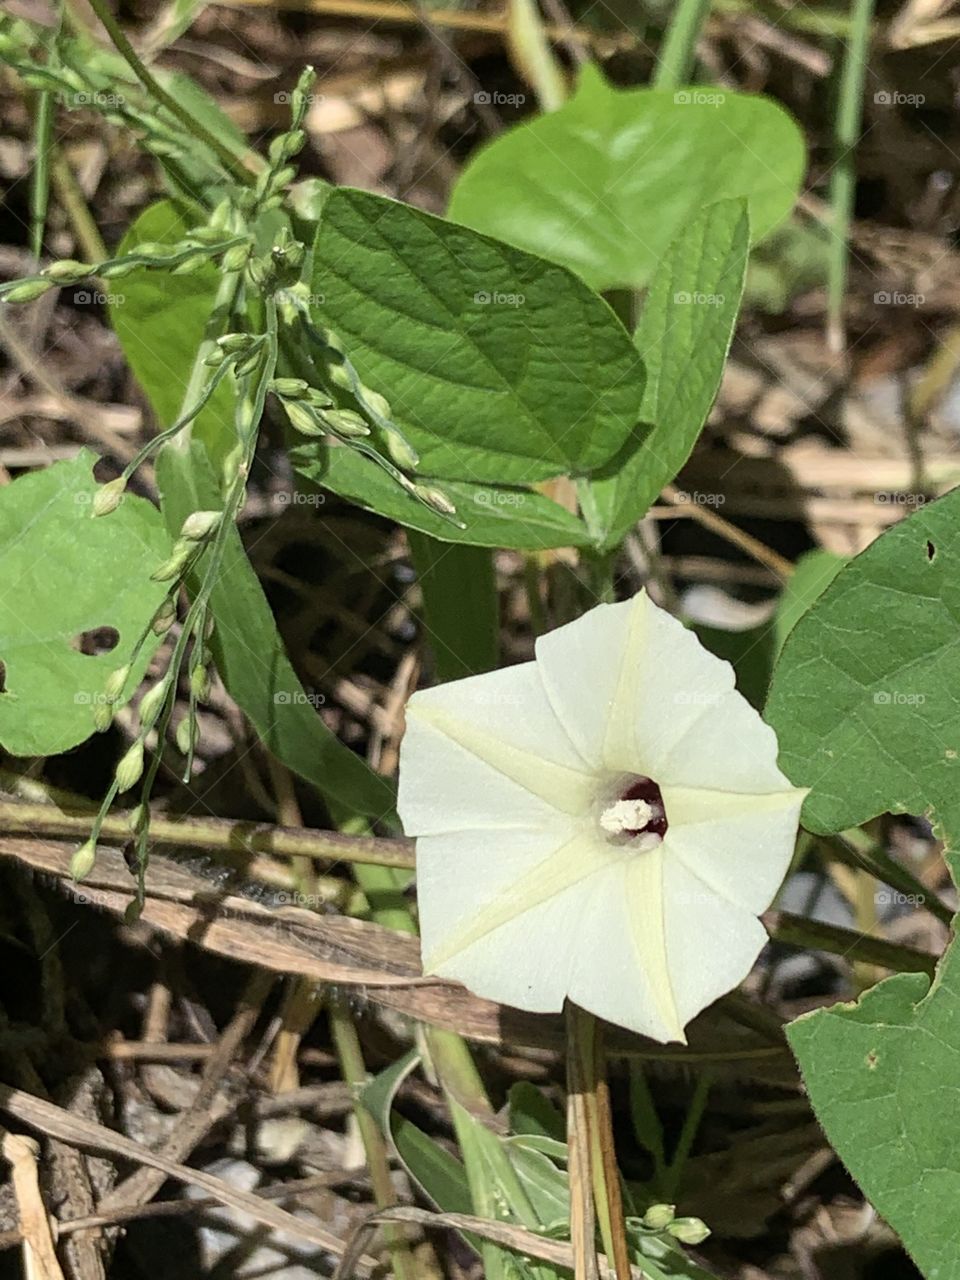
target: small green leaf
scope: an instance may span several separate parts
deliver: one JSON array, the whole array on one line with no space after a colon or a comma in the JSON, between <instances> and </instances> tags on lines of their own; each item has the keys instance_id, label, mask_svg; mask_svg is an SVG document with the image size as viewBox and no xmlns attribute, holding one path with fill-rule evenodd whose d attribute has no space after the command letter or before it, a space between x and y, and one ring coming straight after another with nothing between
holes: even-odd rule
<instances>
[{"instance_id":1,"label":"small green leaf","mask_svg":"<svg viewBox=\"0 0 960 1280\"><path fill-rule=\"evenodd\" d=\"M609 86L598 69L584 68L576 94L561 108L508 131L479 151L465 168L455 188L448 215L454 220L573 269L596 290L645 286L672 240L708 203L727 198L747 198L753 236L759 239L788 214L797 196L805 161L803 137L791 117L771 100L709 87L673 91L646 89L621 91Z\"/></svg>"},{"instance_id":2,"label":"small green leaf","mask_svg":"<svg viewBox=\"0 0 960 1280\"><path fill-rule=\"evenodd\" d=\"M826 550L818 549L807 553L796 562L795 569L784 588L774 619L774 660L778 656L787 637L806 612L813 606L847 562L847 558Z\"/></svg>"},{"instance_id":3,"label":"small green leaf","mask_svg":"<svg viewBox=\"0 0 960 1280\"><path fill-rule=\"evenodd\" d=\"M313 289L322 300L317 319L337 333L364 383L388 396L394 417L419 453L424 475L515 486L594 469L614 454L634 426L643 388L642 364L625 331L608 306L567 270L477 233L385 198L340 188L326 200L315 248Z\"/></svg>"},{"instance_id":4,"label":"small green leaf","mask_svg":"<svg viewBox=\"0 0 960 1280\"><path fill-rule=\"evenodd\" d=\"M733 333L741 298L749 244L749 229L744 201L730 200L708 205L671 244L652 280L635 340L648 372L640 419L652 425L651 430L638 429L616 457L581 486L584 512L603 549L613 549L653 503L665 484L674 478L690 454L716 396Z\"/></svg>"},{"instance_id":5,"label":"small green leaf","mask_svg":"<svg viewBox=\"0 0 960 1280\"><path fill-rule=\"evenodd\" d=\"M144 499L128 494L111 514L94 518L91 505L98 486L92 474L95 455L83 449L76 457L21 477L0 490L0 657L4 670L4 691L0 693L0 744L14 756L46 756L69 750L93 734L95 710L105 703L105 685L110 673L132 662L135 646L146 631L148 637L126 682L121 704L138 684L158 643L148 626L166 593L163 585L150 581L150 574L170 553L171 543L158 510ZM117 632L116 645L107 652L88 654L81 650L81 638L106 629Z\"/></svg>"}]
</instances>

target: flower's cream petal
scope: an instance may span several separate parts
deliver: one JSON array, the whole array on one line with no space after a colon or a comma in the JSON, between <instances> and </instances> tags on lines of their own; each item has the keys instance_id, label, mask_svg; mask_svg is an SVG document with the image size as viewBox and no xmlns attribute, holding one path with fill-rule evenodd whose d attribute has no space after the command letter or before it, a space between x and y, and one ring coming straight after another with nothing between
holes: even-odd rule
<instances>
[{"instance_id":1,"label":"flower's cream petal","mask_svg":"<svg viewBox=\"0 0 960 1280\"><path fill-rule=\"evenodd\" d=\"M408 716L406 730L401 744L397 808L406 834L417 837L467 829L502 829L536 827L549 831L557 828L566 831L570 818L502 772L459 745L431 724L415 716Z\"/></svg>"},{"instance_id":2,"label":"flower's cream petal","mask_svg":"<svg viewBox=\"0 0 960 1280\"><path fill-rule=\"evenodd\" d=\"M789 867L795 845L800 809L808 790L795 788L755 795L667 786L661 788L668 825L663 847L665 859L677 859L718 894L755 915L769 907Z\"/></svg>"},{"instance_id":3,"label":"flower's cream petal","mask_svg":"<svg viewBox=\"0 0 960 1280\"><path fill-rule=\"evenodd\" d=\"M511 894L513 887L570 842L574 832L569 820L565 818L552 828L474 829L419 837L417 843L417 882L422 950L427 957L439 952L446 942L464 928L469 928L477 913L492 901Z\"/></svg>"},{"instance_id":4,"label":"flower's cream petal","mask_svg":"<svg viewBox=\"0 0 960 1280\"><path fill-rule=\"evenodd\" d=\"M569 990L572 972L579 959L579 939L584 916L591 913L592 886L609 875L615 862L607 848L591 837L580 836L462 919L451 931L429 905L422 946L425 972L460 981L477 995L532 1012L559 1011Z\"/></svg>"},{"instance_id":5,"label":"flower's cream petal","mask_svg":"<svg viewBox=\"0 0 960 1280\"><path fill-rule=\"evenodd\" d=\"M685 1025L716 999L737 987L748 974L767 940L767 933L754 914L718 895L703 881L689 871L683 862L667 853L664 860L664 912L669 970L681 1022Z\"/></svg>"},{"instance_id":6,"label":"flower's cream petal","mask_svg":"<svg viewBox=\"0 0 960 1280\"><path fill-rule=\"evenodd\" d=\"M535 663L528 663L449 683L414 695L407 707L407 721L429 725L494 770L563 813L580 814L592 805L596 790L595 779L569 741L546 696ZM448 829L462 829L471 825L453 810L454 797L450 797L452 821ZM436 772L434 782L441 795L446 787L445 770ZM481 772L474 785L482 786L489 770ZM409 772L419 767L408 758L405 766ZM487 803L494 809L493 797Z\"/></svg>"},{"instance_id":7,"label":"flower's cream petal","mask_svg":"<svg viewBox=\"0 0 960 1280\"><path fill-rule=\"evenodd\" d=\"M584 759L609 771L646 775L661 783L666 761L709 711L735 697L733 669L704 648L695 634L641 591L629 602L595 607L576 621L538 639L536 649L538 668L552 705Z\"/></svg>"},{"instance_id":8,"label":"flower's cream petal","mask_svg":"<svg viewBox=\"0 0 960 1280\"><path fill-rule=\"evenodd\" d=\"M701 708L702 713L669 747L658 764L659 774L654 775L661 786L683 786L744 793L769 793L789 791L790 783L777 766L778 745L775 733L761 718L758 712L737 691L731 691Z\"/></svg>"},{"instance_id":9,"label":"flower's cream petal","mask_svg":"<svg viewBox=\"0 0 960 1280\"><path fill-rule=\"evenodd\" d=\"M614 703L631 625L631 616L637 606L638 598L618 604L601 604L574 621L542 636L536 642L536 664L551 704L582 758L592 767L599 765L608 722Z\"/></svg>"},{"instance_id":10,"label":"flower's cream petal","mask_svg":"<svg viewBox=\"0 0 960 1280\"><path fill-rule=\"evenodd\" d=\"M438 968L460 952L481 940L491 955L496 951L496 945L490 935L502 926L520 917L609 865L613 859L609 846L590 832L579 830L549 856L536 862L516 876L503 880L494 893L472 901L471 910L450 926L445 926L443 939L433 937L433 928L423 934L422 949L425 968L430 972L441 972ZM556 943L531 930L530 943L532 948ZM451 866L443 874L456 874Z\"/></svg>"},{"instance_id":11,"label":"flower's cream petal","mask_svg":"<svg viewBox=\"0 0 960 1280\"><path fill-rule=\"evenodd\" d=\"M618 858L610 872L594 879L592 899L584 904L577 937L578 959L569 990L570 998L582 1007L611 1022L662 1042L684 1041L683 1024L676 1004L669 970L664 923L663 879L664 867L661 848Z\"/></svg>"}]
</instances>

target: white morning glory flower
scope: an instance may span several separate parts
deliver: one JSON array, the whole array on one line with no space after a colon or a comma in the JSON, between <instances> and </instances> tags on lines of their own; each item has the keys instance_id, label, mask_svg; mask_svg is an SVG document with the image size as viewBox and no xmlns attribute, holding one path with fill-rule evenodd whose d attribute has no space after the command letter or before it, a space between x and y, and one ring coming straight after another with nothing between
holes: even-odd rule
<instances>
[{"instance_id":1,"label":"white morning glory flower","mask_svg":"<svg viewBox=\"0 0 960 1280\"><path fill-rule=\"evenodd\" d=\"M399 811L407 833L417 837L418 895L425 971L459 981L477 995L529 1011L560 1011L566 997L600 1017L663 1042L684 1040L684 1027L700 1010L744 980L767 938L757 915L771 903L790 863L804 790L793 788L778 768L776 736L734 687L733 668L705 650L694 634L642 592L628 602L601 606L538 640L534 661L416 693L410 700L400 763Z\"/></svg>"}]
</instances>

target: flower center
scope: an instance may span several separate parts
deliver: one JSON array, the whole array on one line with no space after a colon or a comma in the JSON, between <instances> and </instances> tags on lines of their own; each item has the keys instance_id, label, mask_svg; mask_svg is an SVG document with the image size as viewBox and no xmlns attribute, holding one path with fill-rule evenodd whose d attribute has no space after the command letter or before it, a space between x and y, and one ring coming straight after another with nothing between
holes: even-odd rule
<instances>
[{"instance_id":1,"label":"flower center","mask_svg":"<svg viewBox=\"0 0 960 1280\"><path fill-rule=\"evenodd\" d=\"M616 798L603 809L599 816L599 824L610 840L618 844L628 845L637 851L653 848L660 843L668 828L668 824L661 792L658 784L648 777L633 777L622 781Z\"/></svg>"}]
</instances>

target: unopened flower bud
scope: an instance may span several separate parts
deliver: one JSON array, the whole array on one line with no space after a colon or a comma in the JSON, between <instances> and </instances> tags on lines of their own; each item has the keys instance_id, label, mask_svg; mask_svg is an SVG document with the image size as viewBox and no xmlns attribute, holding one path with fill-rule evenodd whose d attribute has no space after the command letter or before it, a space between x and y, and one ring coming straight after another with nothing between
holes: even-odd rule
<instances>
[{"instance_id":1,"label":"unopened flower bud","mask_svg":"<svg viewBox=\"0 0 960 1280\"><path fill-rule=\"evenodd\" d=\"M310 389L308 384L304 379L289 377L273 378L269 386L272 392L280 396L296 399L303 397Z\"/></svg>"},{"instance_id":2,"label":"unopened flower bud","mask_svg":"<svg viewBox=\"0 0 960 1280\"><path fill-rule=\"evenodd\" d=\"M414 485L413 491L424 503L440 514L446 516L456 516L456 507L446 494L437 488L418 485Z\"/></svg>"},{"instance_id":3,"label":"unopened flower bud","mask_svg":"<svg viewBox=\"0 0 960 1280\"><path fill-rule=\"evenodd\" d=\"M2 296L4 301L11 303L26 303L32 301L41 296L49 289L53 287L53 281L45 279L38 279L25 281L3 292Z\"/></svg>"},{"instance_id":4,"label":"unopened flower bud","mask_svg":"<svg viewBox=\"0 0 960 1280\"><path fill-rule=\"evenodd\" d=\"M673 1220L666 1228L667 1233L682 1243L695 1246L707 1239L711 1231L701 1219L693 1217L682 1217Z\"/></svg>"},{"instance_id":5,"label":"unopened flower bud","mask_svg":"<svg viewBox=\"0 0 960 1280\"><path fill-rule=\"evenodd\" d=\"M413 449L400 433L392 429L384 429L383 433L385 446L390 457L395 464L402 469L410 471L415 469L419 462L419 457Z\"/></svg>"},{"instance_id":6,"label":"unopened flower bud","mask_svg":"<svg viewBox=\"0 0 960 1280\"><path fill-rule=\"evenodd\" d=\"M653 1230L664 1230L674 1219L677 1207L672 1204L655 1204L648 1208L641 1219L643 1227Z\"/></svg>"},{"instance_id":7,"label":"unopened flower bud","mask_svg":"<svg viewBox=\"0 0 960 1280\"><path fill-rule=\"evenodd\" d=\"M149 823L149 819L150 813L148 804L141 803L131 810L128 816L128 824L131 831L136 835L140 835Z\"/></svg>"},{"instance_id":8,"label":"unopened flower bud","mask_svg":"<svg viewBox=\"0 0 960 1280\"><path fill-rule=\"evenodd\" d=\"M44 276L58 284L71 285L79 283L93 273L95 268L90 264L68 259L64 259L49 264L43 271Z\"/></svg>"},{"instance_id":9,"label":"unopened flower bud","mask_svg":"<svg viewBox=\"0 0 960 1280\"><path fill-rule=\"evenodd\" d=\"M363 400L370 411L375 415L385 419L389 419L391 415L391 408L389 403L385 397L379 393L368 388L363 387L362 392Z\"/></svg>"},{"instance_id":10,"label":"unopened flower bud","mask_svg":"<svg viewBox=\"0 0 960 1280\"><path fill-rule=\"evenodd\" d=\"M176 729L175 738L177 748L183 756L189 755L195 746L199 736L196 720L190 716L186 716L180 722Z\"/></svg>"},{"instance_id":11,"label":"unopened flower bud","mask_svg":"<svg viewBox=\"0 0 960 1280\"><path fill-rule=\"evenodd\" d=\"M223 254L220 261L222 271L230 273L241 271L245 266L250 255L252 246L248 243L232 245Z\"/></svg>"},{"instance_id":12,"label":"unopened flower bud","mask_svg":"<svg viewBox=\"0 0 960 1280\"><path fill-rule=\"evenodd\" d=\"M113 263L103 265L98 269L97 274L105 279L111 279L120 278L130 274L135 271L141 269L142 264L134 262L128 262L118 261Z\"/></svg>"},{"instance_id":13,"label":"unopened flower bud","mask_svg":"<svg viewBox=\"0 0 960 1280\"><path fill-rule=\"evenodd\" d=\"M113 720L114 711L112 706L107 702L99 702L95 705L93 716L94 728L96 732L101 733L105 732L110 726Z\"/></svg>"},{"instance_id":14,"label":"unopened flower bud","mask_svg":"<svg viewBox=\"0 0 960 1280\"><path fill-rule=\"evenodd\" d=\"M142 740L136 740L121 759L116 769L115 778L119 792L125 792L134 786L142 776L144 763L144 746Z\"/></svg>"},{"instance_id":15,"label":"unopened flower bud","mask_svg":"<svg viewBox=\"0 0 960 1280\"><path fill-rule=\"evenodd\" d=\"M362 416L354 411L346 409L332 409L322 413L323 420L329 425L330 429L340 435L349 438L366 436L370 434L370 428Z\"/></svg>"},{"instance_id":16,"label":"unopened flower bud","mask_svg":"<svg viewBox=\"0 0 960 1280\"><path fill-rule=\"evenodd\" d=\"M95 518L110 514L119 506L125 491L127 482L125 477L121 476L100 486L95 493L92 504L92 513Z\"/></svg>"},{"instance_id":17,"label":"unopened flower bud","mask_svg":"<svg viewBox=\"0 0 960 1280\"><path fill-rule=\"evenodd\" d=\"M154 634L163 635L170 629L177 617L177 606L174 597L168 597L161 605L154 616L151 626Z\"/></svg>"},{"instance_id":18,"label":"unopened flower bud","mask_svg":"<svg viewBox=\"0 0 960 1280\"><path fill-rule=\"evenodd\" d=\"M326 429L320 419L319 414L307 405L297 401L284 400L283 405L288 419L293 427L301 433L310 436L319 436L325 434Z\"/></svg>"},{"instance_id":19,"label":"unopened flower bud","mask_svg":"<svg viewBox=\"0 0 960 1280\"><path fill-rule=\"evenodd\" d=\"M121 695L131 671L130 663L125 665L110 672L104 684L104 695L108 702L115 702Z\"/></svg>"},{"instance_id":20,"label":"unopened flower bud","mask_svg":"<svg viewBox=\"0 0 960 1280\"><path fill-rule=\"evenodd\" d=\"M145 729L152 726L164 702L167 692L167 686L165 681L161 681L150 688L140 701L139 714L141 726Z\"/></svg>"},{"instance_id":21,"label":"unopened flower bud","mask_svg":"<svg viewBox=\"0 0 960 1280\"><path fill-rule=\"evenodd\" d=\"M190 255L173 268L171 274L176 275L186 275L193 274L207 264L209 260L208 255L201 252Z\"/></svg>"},{"instance_id":22,"label":"unopened flower bud","mask_svg":"<svg viewBox=\"0 0 960 1280\"><path fill-rule=\"evenodd\" d=\"M189 685L191 693L197 701L206 702L210 695L211 681L209 671L204 665L198 664L191 669L189 677Z\"/></svg>"},{"instance_id":23,"label":"unopened flower bud","mask_svg":"<svg viewBox=\"0 0 960 1280\"><path fill-rule=\"evenodd\" d=\"M196 549L196 543L178 540L173 549L171 556L156 569L151 575L151 580L159 582L170 581L179 578Z\"/></svg>"},{"instance_id":24,"label":"unopened flower bud","mask_svg":"<svg viewBox=\"0 0 960 1280\"><path fill-rule=\"evenodd\" d=\"M209 538L218 528L222 520L223 512L213 510L193 511L184 521L180 533L180 537L186 540L194 542L202 542Z\"/></svg>"},{"instance_id":25,"label":"unopened flower bud","mask_svg":"<svg viewBox=\"0 0 960 1280\"><path fill-rule=\"evenodd\" d=\"M75 881L83 880L91 871L95 863L97 848L95 840L91 837L79 847L71 857L70 866L70 874Z\"/></svg>"},{"instance_id":26,"label":"unopened flower bud","mask_svg":"<svg viewBox=\"0 0 960 1280\"><path fill-rule=\"evenodd\" d=\"M251 335L247 333L234 332L223 335L216 340L218 346L223 350L232 354L246 351L253 340Z\"/></svg>"}]
</instances>

